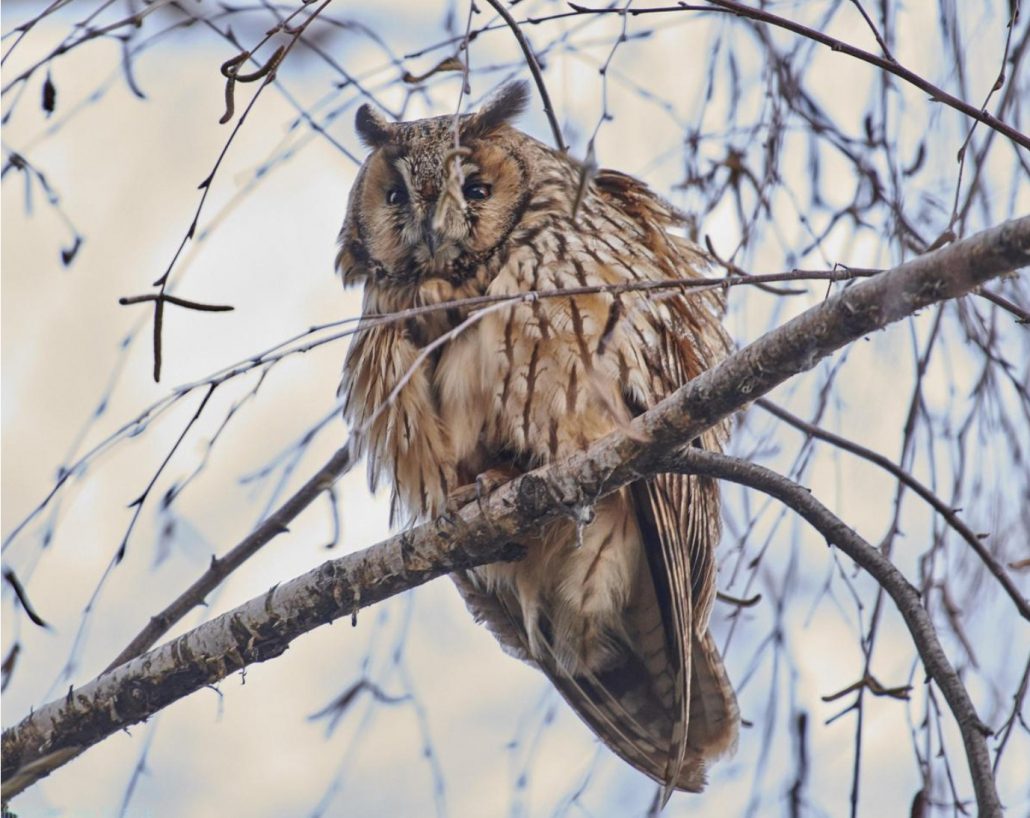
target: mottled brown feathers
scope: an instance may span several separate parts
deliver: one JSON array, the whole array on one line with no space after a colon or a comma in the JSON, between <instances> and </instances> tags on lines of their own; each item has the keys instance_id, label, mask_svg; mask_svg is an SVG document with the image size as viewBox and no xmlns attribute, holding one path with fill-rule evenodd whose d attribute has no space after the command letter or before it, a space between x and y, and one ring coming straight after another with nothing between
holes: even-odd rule
<instances>
[{"instance_id":1,"label":"mottled brown feathers","mask_svg":"<svg viewBox=\"0 0 1030 818\"><path fill-rule=\"evenodd\" d=\"M717 294L694 291L658 295L636 292L541 299L471 313L458 305L394 323L366 323L354 340L344 367L345 414L367 455L370 481L390 480L395 514L422 520L444 512L450 494L485 472L515 474L570 455L626 423L727 354ZM604 742L626 761L669 788L701 790L708 762L733 747L739 720L734 694L707 627L716 590L714 551L719 539L719 500L715 483L696 477L665 475L621 491L595 504L590 524L557 523L526 542L527 556L517 563L486 566L454 577L472 613L492 630L505 650L539 667ZM604 170L589 181L572 219L581 166L509 125L526 103L526 87L508 86L475 114L390 124L369 109L359 110L357 128L372 152L358 175L341 235L340 267L345 283L363 283L366 317L467 298L698 277L706 267L704 253L670 230L684 218L635 178ZM697 445L720 449L727 429L719 427L704 434Z\"/></svg>"}]
</instances>

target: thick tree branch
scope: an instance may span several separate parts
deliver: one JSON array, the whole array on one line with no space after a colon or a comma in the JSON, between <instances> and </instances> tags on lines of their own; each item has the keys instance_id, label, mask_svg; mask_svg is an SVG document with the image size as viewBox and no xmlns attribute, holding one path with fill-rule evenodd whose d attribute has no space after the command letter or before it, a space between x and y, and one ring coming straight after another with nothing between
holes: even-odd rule
<instances>
[{"instance_id":1,"label":"thick tree branch","mask_svg":"<svg viewBox=\"0 0 1030 818\"><path fill-rule=\"evenodd\" d=\"M630 434L614 433L574 457L515 479L483 500L466 508L453 521L439 520L392 538L362 552L330 562L104 674L57 701L49 703L3 733L3 796L6 800L110 734L144 720L172 702L249 664L278 656L298 635L458 568L518 557L519 548L509 544L545 523L574 512L622 486L662 470L666 457L715 423L846 344L939 301L963 295L988 280L1030 263L1030 218L1024 216L913 260L883 274L856 284L764 336L679 389L661 404L634 420Z\"/></svg>"},{"instance_id":2,"label":"thick tree branch","mask_svg":"<svg viewBox=\"0 0 1030 818\"><path fill-rule=\"evenodd\" d=\"M151 617L147 624L119 654L105 670L111 670L138 656L155 644L157 640L204 600L224 579L275 537L287 531L289 523L324 491L329 490L338 478L348 470L353 461L350 444L345 444L337 450L315 474L294 494L221 558L213 557L207 570L173 601L158 614Z\"/></svg>"},{"instance_id":3,"label":"thick tree branch","mask_svg":"<svg viewBox=\"0 0 1030 818\"><path fill-rule=\"evenodd\" d=\"M1002 809L995 783L986 739L992 732L980 719L959 676L949 661L938 639L931 618L923 605L918 591L889 560L819 502L806 488L762 466L712 452L687 447L672 456L668 465L669 470L704 475L748 486L776 498L797 512L824 536L829 544L837 547L869 573L894 601L909 630L929 676L941 689L961 732L981 818L1002 818Z\"/></svg>"}]
</instances>

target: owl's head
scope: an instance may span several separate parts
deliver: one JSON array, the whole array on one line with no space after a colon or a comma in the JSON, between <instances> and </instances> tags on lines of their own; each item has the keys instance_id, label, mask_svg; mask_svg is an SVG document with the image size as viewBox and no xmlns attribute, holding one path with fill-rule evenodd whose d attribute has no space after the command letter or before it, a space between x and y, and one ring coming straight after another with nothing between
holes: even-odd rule
<instances>
[{"instance_id":1,"label":"owl's head","mask_svg":"<svg viewBox=\"0 0 1030 818\"><path fill-rule=\"evenodd\" d=\"M469 276L507 239L522 217L530 196L530 172L524 148L532 140L507 124L525 108L529 88L523 82L508 84L476 113L393 123L366 104L356 112L356 131L371 152L361 168L350 197L347 217L341 232L338 264L346 284L369 281L378 286L408 287L436 277L458 282Z\"/></svg>"}]
</instances>

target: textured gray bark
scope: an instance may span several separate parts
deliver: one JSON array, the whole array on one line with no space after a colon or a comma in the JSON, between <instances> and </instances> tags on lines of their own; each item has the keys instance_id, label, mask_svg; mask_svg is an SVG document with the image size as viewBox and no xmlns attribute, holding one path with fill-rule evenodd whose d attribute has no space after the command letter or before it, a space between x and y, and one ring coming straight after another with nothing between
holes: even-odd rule
<instances>
[{"instance_id":1,"label":"textured gray bark","mask_svg":"<svg viewBox=\"0 0 1030 818\"><path fill-rule=\"evenodd\" d=\"M112 733L144 720L171 703L252 663L279 656L296 636L458 568L519 557L518 537L553 519L576 513L619 487L669 468L669 456L705 429L850 342L936 302L963 295L992 278L1030 264L1030 216L991 229L856 284L764 336L689 383L634 422L631 435L613 434L568 460L518 478L449 520L438 520L322 566L281 585L227 613L106 673L44 706L2 734L4 801ZM984 781L967 743L967 751L983 815L992 815L993 780ZM921 653L933 633L928 619L912 631ZM301 491L324 492L324 481L310 481ZM954 711L960 723L976 716ZM852 554L875 577L874 570Z\"/></svg>"}]
</instances>

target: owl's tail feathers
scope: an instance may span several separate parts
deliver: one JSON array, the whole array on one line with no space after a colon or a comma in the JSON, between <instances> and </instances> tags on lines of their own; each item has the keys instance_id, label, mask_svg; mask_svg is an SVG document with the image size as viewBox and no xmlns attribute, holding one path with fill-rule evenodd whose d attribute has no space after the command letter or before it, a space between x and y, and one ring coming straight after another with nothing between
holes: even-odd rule
<instances>
[{"instance_id":1,"label":"owl's tail feathers","mask_svg":"<svg viewBox=\"0 0 1030 818\"><path fill-rule=\"evenodd\" d=\"M691 701L691 717L697 716L698 726L689 723L686 747L681 747L682 728L677 719L678 707L670 707L667 693L637 658L631 653L622 664L598 674L569 676L547 661L540 665L570 705L608 747L625 761L663 786L662 805L675 790L701 792L707 782L706 769L709 762L732 748L736 738L736 703L719 656L709 639L696 653L704 664L700 671L703 677L700 686L704 692Z\"/></svg>"},{"instance_id":2,"label":"owl's tail feathers","mask_svg":"<svg viewBox=\"0 0 1030 818\"><path fill-rule=\"evenodd\" d=\"M665 787L663 803L675 789L700 793L707 782L706 770L708 763L733 751L736 745L739 721L739 709L719 652L710 633L693 640L691 660L691 694L685 753L677 752L677 709L669 700L667 687L672 677L664 681L632 654L628 654L624 663L600 673L570 677L546 663L544 669L573 708L617 755Z\"/></svg>"},{"instance_id":3,"label":"owl's tail feathers","mask_svg":"<svg viewBox=\"0 0 1030 818\"><path fill-rule=\"evenodd\" d=\"M488 626L507 653L535 665L547 675L573 709L615 754L666 788L665 798L674 790L700 792L706 784L706 764L732 750L736 742L739 713L733 690L711 635L693 639L690 658L691 686L686 743L682 741L683 708L675 693L677 678L673 668L652 656L647 661L632 651L623 652L621 661L598 673L588 671L571 676L563 667L547 638L541 640L542 652L533 656L514 599L485 590L469 574L458 572L451 575L476 618ZM636 648L647 648L646 639L637 633Z\"/></svg>"},{"instance_id":4,"label":"owl's tail feathers","mask_svg":"<svg viewBox=\"0 0 1030 818\"><path fill-rule=\"evenodd\" d=\"M692 643L692 670L688 735L688 744L707 760L713 760L736 749L740 716L735 694L729 680L721 657L710 632L706 632L701 639L695 638Z\"/></svg>"},{"instance_id":5,"label":"owl's tail feathers","mask_svg":"<svg viewBox=\"0 0 1030 818\"><path fill-rule=\"evenodd\" d=\"M669 709L655 694L652 677L634 655L629 655L626 662L596 675L589 672L582 675L570 676L557 667L542 667L569 704L611 750L625 761L657 782L670 788L700 791L705 783L704 760L689 748L681 763L677 756L674 739L675 722Z\"/></svg>"}]
</instances>

